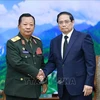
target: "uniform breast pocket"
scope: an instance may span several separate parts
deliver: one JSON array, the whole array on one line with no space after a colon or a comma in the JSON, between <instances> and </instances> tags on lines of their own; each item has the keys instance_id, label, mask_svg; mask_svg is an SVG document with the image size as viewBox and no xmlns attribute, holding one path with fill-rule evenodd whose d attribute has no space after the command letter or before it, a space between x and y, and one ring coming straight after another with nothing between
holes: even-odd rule
<instances>
[{"instance_id":1,"label":"uniform breast pocket","mask_svg":"<svg viewBox=\"0 0 100 100\"><path fill-rule=\"evenodd\" d=\"M32 56L29 54L21 54L22 59L23 58L27 58L26 59Z\"/></svg>"},{"instance_id":2,"label":"uniform breast pocket","mask_svg":"<svg viewBox=\"0 0 100 100\"><path fill-rule=\"evenodd\" d=\"M29 54L21 54L22 59L26 62L29 62L31 59L31 55Z\"/></svg>"}]
</instances>

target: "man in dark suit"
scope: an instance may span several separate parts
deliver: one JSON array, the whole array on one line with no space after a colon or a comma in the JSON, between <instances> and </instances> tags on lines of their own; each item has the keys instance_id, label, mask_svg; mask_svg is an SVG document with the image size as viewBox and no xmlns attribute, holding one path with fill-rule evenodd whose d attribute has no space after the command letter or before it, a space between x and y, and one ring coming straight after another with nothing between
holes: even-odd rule
<instances>
[{"instance_id":1,"label":"man in dark suit","mask_svg":"<svg viewBox=\"0 0 100 100\"><path fill-rule=\"evenodd\" d=\"M57 78L58 90L58 94L60 98L60 100L92 100L92 95L94 79L95 69L96 64L95 63L95 56L93 44L91 37L87 34L84 34L74 29L74 19L71 13L67 12L62 12L58 14L57 18L57 22L59 27L62 34L51 40L50 47L50 52L48 62L46 66L43 71L44 71L44 77L46 76L56 69L57 69Z\"/></svg>"},{"instance_id":2,"label":"man in dark suit","mask_svg":"<svg viewBox=\"0 0 100 100\"><path fill-rule=\"evenodd\" d=\"M35 19L32 15L28 13L24 13L19 17L18 26L19 30L19 34L11 39L7 41L7 53L6 57L7 63L7 74L5 84L5 89L4 89L6 96L6 100L38 100L41 93L41 85L43 86L43 90L42 92L45 93L47 89L47 86L44 81L44 84L40 84L42 82L38 81L41 80L39 73L41 73L42 72L38 70L41 69L44 67L44 59L42 49L42 43L40 39L34 36L32 36L33 30L34 32L35 24Z\"/></svg>"}]
</instances>

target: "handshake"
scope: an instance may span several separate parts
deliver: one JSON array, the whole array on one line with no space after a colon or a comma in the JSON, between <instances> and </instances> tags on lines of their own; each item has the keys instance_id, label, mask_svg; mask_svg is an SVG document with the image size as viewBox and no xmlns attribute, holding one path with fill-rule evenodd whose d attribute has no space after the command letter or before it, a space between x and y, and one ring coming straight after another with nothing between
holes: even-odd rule
<instances>
[{"instance_id":1,"label":"handshake","mask_svg":"<svg viewBox=\"0 0 100 100\"><path fill-rule=\"evenodd\" d=\"M36 78L40 80L41 83L44 79L45 77L45 75L42 69L39 69L39 71L36 77Z\"/></svg>"}]
</instances>

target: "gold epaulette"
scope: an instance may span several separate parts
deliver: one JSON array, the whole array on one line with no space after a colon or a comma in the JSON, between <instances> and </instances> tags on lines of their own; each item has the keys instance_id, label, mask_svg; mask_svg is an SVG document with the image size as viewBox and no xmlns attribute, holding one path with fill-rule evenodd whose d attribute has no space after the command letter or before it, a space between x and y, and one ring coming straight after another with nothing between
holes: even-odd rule
<instances>
[{"instance_id":1,"label":"gold epaulette","mask_svg":"<svg viewBox=\"0 0 100 100\"><path fill-rule=\"evenodd\" d=\"M39 40L41 39L35 36L32 36L32 37L37 39Z\"/></svg>"},{"instance_id":2,"label":"gold epaulette","mask_svg":"<svg viewBox=\"0 0 100 100\"><path fill-rule=\"evenodd\" d=\"M18 36L16 36L11 39L13 42L19 41L17 40L22 39Z\"/></svg>"}]
</instances>

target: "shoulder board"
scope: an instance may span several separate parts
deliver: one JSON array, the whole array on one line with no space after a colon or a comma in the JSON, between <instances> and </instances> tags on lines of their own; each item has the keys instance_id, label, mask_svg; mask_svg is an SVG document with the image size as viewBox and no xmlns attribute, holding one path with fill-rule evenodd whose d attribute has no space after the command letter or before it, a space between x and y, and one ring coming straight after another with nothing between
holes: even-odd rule
<instances>
[{"instance_id":1,"label":"shoulder board","mask_svg":"<svg viewBox=\"0 0 100 100\"><path fill-rule=\"evenodd\" d=\"M41 39L35 36L32 36L32 37L37 39L39 40Z\"/></svg>"},{"instance_id":2,"label":"shoulder board","mask_svg":"<svg viewBox=\"0 0 100 100\"><path fill-rule=\"evenodd\" d=\"M14 43L15 42L21 39L19 36L16 36L11 39Z\"/></svg>"}]
</instances>

